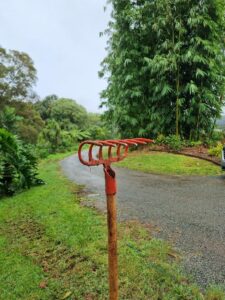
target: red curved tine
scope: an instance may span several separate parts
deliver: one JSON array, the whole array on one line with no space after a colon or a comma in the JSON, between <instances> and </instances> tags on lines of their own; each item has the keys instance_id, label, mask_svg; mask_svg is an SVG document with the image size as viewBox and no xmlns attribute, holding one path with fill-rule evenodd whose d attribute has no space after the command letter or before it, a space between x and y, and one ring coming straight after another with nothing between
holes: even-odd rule
<instances>
[{"instance_id":1,"label":"red curved tine","mask_svg":"<svg viewBox=\"0 0 225 300\"><path fill-rule=\"evenodd\" d=\"M120 159L118 161L126 157L127 155L128 150L129 146L129 145L133 145L137 146L139 144L144 144L142 145L149 143L149 142L153 142L153 140L145 138L134 138L132 139L127 139L121 140L119 141L124 142L128 145L125 152L125 155ZM120 158L120 155L119 156Z\"/></svg>"},{"instance_id":2,"label":"red curved tine","mask_svg":"<svg viewBox=\"0 0 225 300\"><path fill-rule=\"evenodd\" d=\"M136 138L139 140L143 141L147 143L154 143L154 140L146 138Z\"/></svg>"},{"instance_id":3,"label":"red curved tine","mask_svg":"<svg viewBox=\"0 0 225 300\"><path fill-rule=\"evenodd\" d=\"M86 141L82 142L79 146L78 153L79 160L85 165L89 166L93 166L99 164L98 160L94 160L92 156L92 149L94 145L97 146L102 146L102 144L96 141ZM88 153L88 161L84 160L82 156L82 149L84 145L90 145Z\"/></svg>"},{"instance_id":4,"label":"red curved tine","mask_svg":"<svg viewBox=\"0 0 225 300\"><path fill-rule=\"evenodd\" d=\"M125 142L129 147L129 145L133 145L137 146L137 143L130 139L126 139L122 140L119 140Z\"/></svg>"},{"instance_id":5,"label":"red curved tine","mask_svg":"<svg viewBox=\"0 0 225 300\"><path fill-rule=\"evenodd\" d=\"M146 142L139 139L139 138L136 138L132 139L127 140L133 142L136 144L144 144L142 145L147 144Z\"/></svg>"},{"instance_id":6,"label":"red curved tine","mask_svg":"<svg viewBox=\"0 0 225 300\"><path fill-rule=\"evenodd\" d=\"M112 157L111 148L112 147L109 147L108 152L108 158L109 162L116 162L121 160L125 158L127 154L128 150L128 144L126 143L122 140L106 140L117 145L117 150L116 155L117 155L116 157ZM123 155L121 156L120 154L121 146L125 146L124 147L125 150Z\"/></svg>"},{"instance_id":7,"label":"red curved tine","mask_svg":"<svg viewBox=\"0 0 225 300\"><path fill-rule=\"evenodd\" d=\"M91 147L90 145L88 156L89 154L89 162L91 162L91 165L96 165L103 164L104 162L102 150L103 145L104 146L109 146L114 147L114 145L110 143L109 143L106 141L98 140L100 141L97 141L99 148L98 154L98 158L97 160L93 159L92 153L93 149L93 146L97 145L93 141Z\"/></svg>"},{"instance_id":8,"label":"red curved tine","mask_svg":"<svg viewBox=\"0 0 225 300\"><path fill-rule=\"evenodd\" d=\"M117 147L117 157L116 161L119 161L123 159L127 156L129 145L125 144L127 145L119 144ZM124 148L124 152L122 156L121 154L121 149L122 145Z\"/></svg>"},{"instance_id":9,"label":"red curved tine","mask_svg":"<svg viewBox=\"0 0 225 300\"><path fill-rule=\"evenodd\" d=\"M89 147L88 153L88 157L90 165L93 166L98 164L98 160L96 160L94 159L92 153L94 145L95 146L103 147L102 146L100 143L96 144L91 143Z\"/></svg>"},{"instance_id":10,"label":"red curved tine","mask_svg":"<svg viewBox=\"0 0 225 300\"><path fill-rule=\"evenodd\" d=\"M108 146L111 150L112 147L116 147L115 146L114 144L109 142L108 140L104 141L100 140L102 141L97 141L99 142L103 145L99 147L99 151L98 156L100 162L103 163L104 163L103 155L102 151L102 147L104 146Z\"/></svg>"},{"instance_id":11,"label":"red curved tine","mask_svg":"<svg viewBox=\"0 0 225 300\"><path fill-rule=\"evenodd\" d=\"M125 140L108 140L106 141L114 144L117 145L122 145L126 146L127 144L123 141Z\"/></svg>"}]
</instances>

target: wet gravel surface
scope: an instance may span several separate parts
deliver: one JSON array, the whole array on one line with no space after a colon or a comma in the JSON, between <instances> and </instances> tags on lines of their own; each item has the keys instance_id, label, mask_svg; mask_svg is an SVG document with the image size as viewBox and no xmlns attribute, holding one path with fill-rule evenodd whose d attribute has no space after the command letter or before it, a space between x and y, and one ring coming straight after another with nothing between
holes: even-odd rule
<instances>
[{"instance_id":1,"label":"wet gravel surface","mask_svg":"<svg viewBox=\"0 0 225 300\"><path fill-rule=\"evenodd\" d=\"M138 220L141 222L150 224L159 229L155 231L158 237L168 240L178 249L183 253L183 265L186 271L191 274L198 283L203 287L213 283L225 285L225 176L211 177L185 176L172 176L148 174L120 168L113 168L116 170L118 186L118 218L121 220ZM62 168L66 176L71 180L77 183L85 186L85 190L89 196L90 202L100 209L105 211L104 178L102 167L93 167L91 168L81 165L76 155L63 160L61 163Z\"/></svg>"}]
</instances>

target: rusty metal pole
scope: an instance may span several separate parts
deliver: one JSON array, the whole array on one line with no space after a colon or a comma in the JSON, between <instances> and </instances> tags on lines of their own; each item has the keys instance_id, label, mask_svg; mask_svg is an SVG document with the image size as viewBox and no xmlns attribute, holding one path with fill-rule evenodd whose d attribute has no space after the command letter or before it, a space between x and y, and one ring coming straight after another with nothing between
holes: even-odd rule
<instances>
[{"instance_id":1,"label":"rusty metal pole","mask_svg":"<svg viewBox=\"0 0 225 300\"><path fill-rule=\"evenodd\" d=\"M109 276L109 300L118 300L118 269L117 246L117 237L116 202L116 178L115 173L108 164L108 166L104 165L105 181L105 188L107 200L107 212L108 234L108 260L109 270L108 268Z\"/></svg>"},{"instance_id":2,"label":"rusty metal pole","mask_svg":"<svg viewBox=\"0 0 225 300\"><path fill-rule=\"evenodd\" d=\"M153 140L144 138L133 138L135 139L113 140L102 140L92 141L90 140L82 142L79 147L78 154L79 159L81 163L89 167L94 166L103 165L105 176L105 189L107 201L107 210L108 232L108 253L109 275L109 300L118 300L118 270L117 247L117 234L116 211L116 179L115 172L111 169L110 164L123 160L127 155L129 146L133 146L142 145L154 142ZM89 147L87 160L83 159L82 154L82 149L84 145L88 145ZM92 151L94 146L99 148L97 159L94 158ZM108 158L104 158L103 154L102 147L108 147ZM113 146L117 148L116 155L112 155L111 151ZM125 148L122 154L121 152L121 147Z\"/></svg>"}]
</instances>

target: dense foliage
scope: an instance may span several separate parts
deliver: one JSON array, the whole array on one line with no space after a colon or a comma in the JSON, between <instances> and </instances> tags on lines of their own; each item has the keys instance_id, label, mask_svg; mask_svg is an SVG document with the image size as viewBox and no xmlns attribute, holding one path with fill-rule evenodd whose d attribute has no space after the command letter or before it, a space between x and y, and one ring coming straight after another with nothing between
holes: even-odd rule
<instances>
[{"instance_id":1,"label":"dense foliage","mask_svg":"<svg viewBox=\"0 0 225 300\"><path fill-rule=\"evenodd\" d=\"M36 177L36 171L37 159L34 153L40 158L46 157L51 153L62 152L76 149L78 142L88 138L99 139L103 139L109 136L109 133L101 120L100 115L88 113L84 107L72 99L63 98L59 98L55 95L50 95L43 99L38 99L32 88L36 81L36 70L32 60L27 53L11 50L8 51L0 46L0 197L4 195L11 195L18 191L29 187L40 182Z\"/></svg>"},{"instance_id":2,"label":"dense foliage","mask_svg":"<svg viewBox=\"0 0 225 300\"><path fill-rule=\"evenodd\" d=\"M36 178L37 172L37 159L33 153L33 148L27 145L25 146L16 136L9 132L5 129L0 129L0 196L7 195L12 195L16 192L30 187L37 184L42 183L42 181Z\"/></svg>"},{"instance_id":3,"label":"dense foliage","mask_svg":"<svg viewBox=\"0 0 225 300\"><path fill-rule=\"evenodd\" d=\"M98 114L87 113L86 109L74 100L65 98L59 98L55 95L51 95L46 97L43 101L39 101L35 103L35 108L40 114L45 123L43 130L39 133L38 146L39 152L42 157L46 156L49 153L61 152L66 150L70 150L76 148L78 142L88 138L97 139L106 138L109 134Z\"/></svg>"},{"instance_id":4,"label":"dense foliage","mask_svg":"<svg viewBox=\"0 0 225 300\"><path fill-rule=\"evenodd\" d=\"M208 151L209 155L214 156L221 158L221 154L224 146L221 142L218 142L216 146L211 147Z\"/></svg>"},{"instance_id":5,"label":"dense foliage","mask_svg":"<svg viewBox=\"0 0 225 300\"><path fill-rule=\"evenodd\" d=\"M136 135L147 136L157 135L159 133L180 135L185 138L198 139L201 134L210 135L213 131L216 120L220 115L224 100L225 80L225 58L224 53L225 5L224 0L207 1L185 0L154 0L150 1L142 0L112 0L112 19L106 32L109 36L108 45L108 54L102 63L101 77L107 78L108 83L107 87L102 93L102 106L107 106L106 118L111 120L112 124L117 127L122 136L132 136Z\"/></svg>"},{"instance_id":6,"label":"dense foliage","mask_svg":"<svg viewBox=\"0 0 225 300\"><path fill-rule=\"evenodd\" d=\"M61 128L68 130L75 126L81 128L85 128L87 123L87 113L85 108L77 103L75 100L66 98L59 98L54 95L48 96L42 101L38 101L35 105L36 109L41 114L42 119L46 121L50 119L53 119L59 123Z\"/></svg>"}]
</instances>

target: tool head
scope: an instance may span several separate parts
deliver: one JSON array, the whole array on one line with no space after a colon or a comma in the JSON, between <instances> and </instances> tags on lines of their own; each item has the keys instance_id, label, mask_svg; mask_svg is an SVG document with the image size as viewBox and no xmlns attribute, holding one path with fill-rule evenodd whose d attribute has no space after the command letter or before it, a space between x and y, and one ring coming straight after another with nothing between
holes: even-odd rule
<instances>
[{"instance_id":1,"label":"tool head","mask_svg":"<svg viewBox=\"0 0 225 300\"><path fill-rule=\"evenodd\" d=\"M144 138L134 138L132 139L128 139L106 140L100 140L94 141L88 140L81 143L79 147L78 154L79 159L82 164L89 166L97 166L101 164L105 166L110 165L111 163L120 161L126 157L130 146L145 145L145 144L154 142L153 140ZM89 146L88 153L88 158L87 160L83 159L82 152L83 147L85 146L87 145ZM97 159L93 159L93 147L98 148L97 155ZM108 147L107 156L106 159L103 154L103 147ZM112 150L112 148L116 148L116 155L113 155Z\"/></svg>"}]
</instances>

